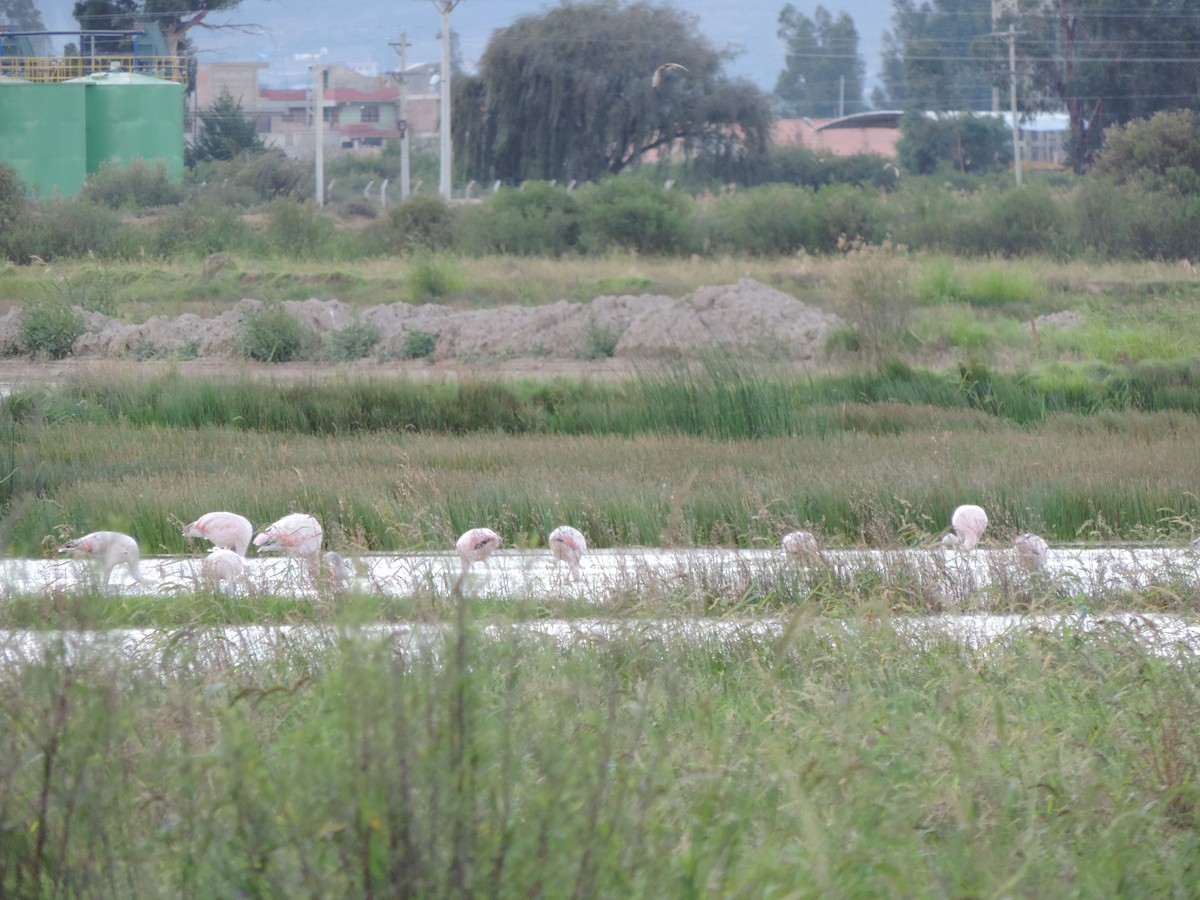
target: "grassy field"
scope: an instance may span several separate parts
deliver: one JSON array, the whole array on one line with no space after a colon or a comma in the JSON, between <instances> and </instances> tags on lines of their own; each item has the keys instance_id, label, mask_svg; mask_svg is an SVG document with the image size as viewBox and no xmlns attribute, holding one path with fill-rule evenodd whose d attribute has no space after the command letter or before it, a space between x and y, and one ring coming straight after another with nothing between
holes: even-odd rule
<instances>
[{"instance_id":1,"label":"grassy field","mask_svg":"<svg viewBox=\"0 0 1200 900\"><path fill-rule=\"evenodd\" d=\"M325 650L300 652L281 636L263 663L209 667L194 663L186 632L163 642L159 666L143 671L99 653L66 658L55 642L0 670L0 751L9 762L0 775L0 884L7 896L659 896L1190 896L1199 852L1197 661L1150 653L1125 630L1034 632L976 654L952 639L910 642L884 622L862 620L831 630L801 615L784 637L667 642L639 629L601 642L482 641L474 630L423 649L399 641L343 640Z\"/></svg>"},{"instance_id":2,"label":"grassy field","mask_svg":"<svg viewBox=\"0 0 1200 900\"><path fill-rule=\"evenodd\" d=\"M1072 617L1095 610L1171 611L1194 621L1200 602L1194 572L1141 591L1081 596L1052 583L968 599L965 610L1072 613L1062 622L973 649L954 637L906 637L898 619L943 608L903 572L875 579L783 565L759 579L723 577L616 598L601 610L577 596L458 603L432 589L409 596L125 595L59 588L0 601L0 628L37 629L42 639L0 638L0 895L19 897L562 896L1192 896L1200 859L1200 674L1194 654L1150 650L1126 624L1086 632ZM811 527L825 547L912 548L937 540L958 503L982 503L992 516L984 545L1006 547L1018 531L1037 530L1055 543L1144 542L1182 549L1199 531L1196 279L1182 267L974 263L855 251L838 260L597 262L461 261L455 304L549 301L618 285L675 294L749 274L848 315L856 335L810 373L717 360L647 369L628 382L413 383L403 379L276 384L120 375L10 393L0 409L0 538L10 554L51 556L65 538L105 527L135 534L147 554L192 552L180 527L208 510L234 509L261 525L296 509L320 516L330 547L351 553L448 548L468 526L494 526L510 546L536 548L560 521L580 526L594 546L774 547L787 529ZM0 270L0 295L17 300L44 290L103 289L125 316L221 309L254 284L370 304L409 290L402 263L332 274L312 266L245 282L243 269L219 275L208 294L188 269ZM317 647L276 631L255 658L201 653L206 628L228 624L345 625L345 634ZM558 642L517 632L528 621L599 617L621 623L624 633ZM730 637L666 640L647 622L699 616L730 622ZM147 626L136 659L80 645L77 632ZM403 621L446 628L429 642L357 636L357 626ZM1080 310L1082 326L1027 331L1032 315ZM789 624L769 639L742 625L771 615ZM484 637L485 626L513 626L513 637Z\"/></svg>"}]
</instances>

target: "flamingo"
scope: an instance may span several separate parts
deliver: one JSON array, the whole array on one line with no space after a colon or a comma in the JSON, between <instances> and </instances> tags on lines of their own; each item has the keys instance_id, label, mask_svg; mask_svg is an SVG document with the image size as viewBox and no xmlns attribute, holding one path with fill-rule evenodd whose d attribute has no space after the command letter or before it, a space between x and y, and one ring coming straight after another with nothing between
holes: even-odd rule
<instances>
[{"instance_id":1,"label":"flamingo","mask_svg":"<svg viewBox=\"0 0 1200 900\"><path fill-rule=\"evenodd\" d=\"M551 531L548 537L548 544L553 558L567 564L575 581L581 581L580 566L580 561L587 548L586 538L582 532L572 526L562 525Z\"/></svg>"},{"instance_id":2,"label":"flamingo","mask_svg":"<svg viewBox=\"0 0 1200 900\"><path fill-rule=\"evenodd\" d=\"M1022 533L1015 538L1013 546L1019 560L1030 570L1044 570L1049 548L1047 542L1037 534L1031 533Z\"/></svg>"},{"instance_id":3,"label":"flamingo","mask_svg":"<svg viewBox=\"0 0 1200 900\"><path fill-rule=\"evenodd\" d=\"M244 576L245 566L244 556L231 549L223 547L213 547L203 561L201 570L205 578L214 583L227 583L231 586Z\"/></svg>"},{"instance_id":4,"label":"flamingo","mask_svg":"<svg viewBox=\"0 0 1200 900\"><path fill-rule=\"evenodd\" d=\"M97 531L67 542L60 547L58 552L71 554L76 557L88 557L104 568L104 584L107 588L113 567L123 563L135 581L145 586L152 586L155 582L142 574L139 567L140 553L137 541L131 536L116 531Z\"/></svg>"},{"instance_id":5,"label":"flamingo","mask_svg":"<svg viewBox=\"0 0 1200 900\"><path fill-rule=\"evenodd\" d=\"M673 69L684 71L688 71L683 65L676 63L665 63L656 68L653 74L651 83L652 87L657 88L660 84L666 72Z\"/></svg>"},{"instance_id":6,"label":"flamingo","mask_svg":"<svg viewBox=\"0 0 1200 900\"><path fill-rule=\"evenodd\" d=\"M462 597L462 585L473 562L484 562L486 567L488 557L502 545L502 537L490 528L479 527L470 529L460 536L456 543L456 548L461 560L461 572L453 587L452 595Z\"/></svg>"},{"instance_id":7,"label":"flamingo","mask_svg":"<svg viewBox=\"0 0 1200 900\"><path fill-rule=\"evenodd\" d=\"M254 537L253 543L262 552L280 551L291 557L315 557L320 551L323 538L323 530L318 520L309 514L294 513L283 517L270 525Z\"/></svg>"},{"instance_id":8,"label":"flamingo","mask_svg":"<svg viewBox=\"0 0 1200 900\"><path fill-rule=\"evenodd\" d=\"M971 550L977 545L988 523L986 512L980 507L975 505L963 505L956 508L951 518L951 525L955 533L947 535L942 539L943 543L958 545L962 550Z\"/></svg>"},{"instance_id":9,"label":"flamingo","mask_svg":"<svg viewBox=\"0 0 1200 900\"><path fill-rule=\"evenodd\" d=\"M210 512L188 525L183 532L184 538L201 538L210 541L214 547L230 550L244 558L253 534L253 526L248 519L238 514L227 512Z\"/></svg>"},{"instance_id":10,"label":"flamingo","mask_svg":"<svg viewBox=\"0 0 1200 900\"><path fill-rule=\"evenodd\" d=\"M799 530L785 534L781 540L781 547L787 557L794 558L815 555L818 551L818 545L815 537L810 531Z\"/></svg>"}]
</instances>

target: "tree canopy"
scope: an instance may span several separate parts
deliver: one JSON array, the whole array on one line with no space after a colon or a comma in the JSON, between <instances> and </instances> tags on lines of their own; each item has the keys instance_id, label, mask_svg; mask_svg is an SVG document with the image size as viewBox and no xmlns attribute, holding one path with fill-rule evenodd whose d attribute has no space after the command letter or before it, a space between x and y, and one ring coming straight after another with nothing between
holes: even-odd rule
<instances>
[{"instance_id":1,"label":"tree canopy","mask_svg":"<svg viewBox=\"0 0 1200 900\"><path fill-rule=\"evenodd\" d=\"M894 0L893 29L885 33L881 75L884 89L872 95L876 106L918 110L991 110L994 84L1001 58L1006 72L1007 53L1002 44L992 37L991 0L926 0L918 5L914 0Z\"/></svg>"},{"instance_id":2,"label":"tree canopy","mask_svg":"<svg viewBox=\"0 0 1200 900\"><path fill-rule=\"evenodd\" d=\"M139 21L151 19L158 24L162 32L169 55L179 55L189 30L198 27L209 27L205 21L208 14L235 9L242 0L184 0L183 4L175 0L75 0L73 15L84 30L129 30L137 27ZM115 52L110 47L102 52Z\"/></svg>"},{"instance_id":3,"label":"tree canopy","mask_svg":"<svg viewBox=\"0 0 1200 900\"><path fill-rule=\"evenodd\" d=\"M775 90L782 114L791 117L828 117L859 112L864 109L863 86L865 67L858 50L859 37L853 20L844 10L835 18L824 6L818 5L812 17L800 13L789 2L780 13L778 35L786 43L786 67L779 77Z\"/></svg>"},{"instance_id":4,"label":"tree canopy","mask_svg":"<svg viewBox=\"0 0 1200 900\"><path fill-rule=\"evenodd\" d=\"M255 122L245 118L240 102L234 99L228 90L224 90L211 106L199 111L199 134L189 153L189 163L217 160L230 160L244 153L255 153L265 151L265 146L258 134Z\"/></svg>"},{"instance_id":5,"label":"tree canopy","mask_svg":"<svg viewBox=\"0 0 1200 900\"><path fill-rule=\"evenodd\" d=\"M1125 0L1059 0L1051 5L1039 0L1019 0L1014 21L1018 32L1017 55L1027 75L1021 99L1028 109L1066 109L1070 118L1072 166L1080 173L1089 164L1106 128L1148 116L1158 111L1183 108L1195 109L1200 103L1200 68L1196 64L1196 48L1200 43L1200 0L1159 0L1134 8Z\"/></svg>"},{"instance_id":6,"label":"tree canopy","mask_svg":"<svg viewBox=\"0 0 1200 900\"><path fill-rule=\"evenodd\" d=\"M589 180L627 168L653 149L666 151L680 145L690 152L743 157L765 157L770 121L769 99L750 82L729 80L720 72L725 56L697 33L697 18L672 7L640 2L628 4L600 1L562 4L543 14L522 17L494 32L481 60L477 78L458 80L454 123L455 153L470 177L517 182L529 179Z\"/></svg>"}]
</instances>

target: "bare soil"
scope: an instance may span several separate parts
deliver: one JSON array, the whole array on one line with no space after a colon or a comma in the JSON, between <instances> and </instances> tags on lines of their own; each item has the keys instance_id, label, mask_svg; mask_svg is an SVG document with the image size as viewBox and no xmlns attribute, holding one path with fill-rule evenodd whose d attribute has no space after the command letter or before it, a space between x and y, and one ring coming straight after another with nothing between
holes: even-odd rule
<instances>
[{"instance_id":1,"label":"bare soil","mask_svg":"<svg viewBox=\"0 0 1200 900\"><path fill-rule=\"evenodd\" d=\"M156 316L143 323L132 323L93 312L84 312L86 332L75 341L70 360L37 363L27 359L0 359L0 380L11 383L27 378L46 380L127 368L133 360L148 375L169 369L195 377L246 376L288 381L361 376L400 376L422 378L499 377L620 379L655 361L689 359L712 349L799 365L810 363L821 351L829 334L844 324L838 317L752 279L743 279L735 284L703 287L681 298L650 294L602 296L585 303L562 300L547 305L465 310L434 304L415 305L399 302L358 311L337 300L284 301L283 308L322 338L355 323L356 317L377 327L381 336L369 358L350 363L252 364L241 357L237 341L245 318L262 304L249 298L213 318L187 314L175 317ZM411 335L418 332L434 337L434 351L430 359L406 359ZM0 346L14 345L20 323L20 308L0 316Z\"/></svg>"}]
</instances>

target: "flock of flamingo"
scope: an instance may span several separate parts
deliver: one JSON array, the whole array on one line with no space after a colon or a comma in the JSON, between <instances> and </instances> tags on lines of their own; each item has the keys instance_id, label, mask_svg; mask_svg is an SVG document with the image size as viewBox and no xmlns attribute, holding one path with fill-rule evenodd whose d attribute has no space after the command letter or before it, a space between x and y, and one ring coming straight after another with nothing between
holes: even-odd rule
<instances>
[{"instance_id":1,"label":"flock of flamingo","mask_svg":"<svg viewBox=\"0 0 1200 900\"><path fill-rule=\"evenodd\" d=\"M207 540L212 546L202 565L203 575L213 582L233 584L245 574L245 554L252 543L260 552L281 552L288 556L316 561L320 554L324 536L321 524L314 516L303 513L288 514L255 535L250 519L235 513L220 511L206 514L183 528L183 537ZM117 531L97 531L66 542L59 548L59 552L92 560L103 572L103 585L108 586L114 567L124 564L135 581L148 587L155 583L141 572L139 544L132 536ZM503 543L502 537L490 528L478 527L467 530L455 543L461 562L461 571L453 587L453 595L461 597L463 584L473 564L486 561ZM582 532L572 526L561 525L548 535L548 546L554 559L566 564L575 581L581 580L580 561L587 548L587 541ZM353 580L353 567L345 557L333 550L325 552L323 559L332 579L338 584L347 585Z\"/></svg>"},{"instance_id":2,"label":"flock of flamingo","mask_svg":"<svg viewBox=\"0 0 1200 900\"><path fill-rule=\"evenodd\" d=\"M323 527L314 516L295 512L276 521L255 536L252 524L245 516L223 511L207 513L183 528L183 537L207 540L213 546L203 561L203 574L213 582L233 584L244 575L246 553L251 543L261 552L280 552L292 557L318 560L323 542ZM124 563L135 582L149 586L155 583L141 572L139 544L132 536L114 531L98 531L64 543L58 551L93 560L103 571L103 584L107 587L113 568ZM463 584L473 564L486 561L503 544L502 536L490 528L480 527L467 530L455 543L462 567L451 593L461 598ZM951 517L951 531L942 538L942 544L964 551L975 549L988 525L986 510L976 505L957 506ZM573 580L581 581L580 562L588 547L584 534L573 526L561 525L549 533L547 543L553 558L567 565ZM1043 569L1048 553L1048 543L1036 533L1019 534L1011 545L1019 560L1033 571ZM788 558L813 557L820 551L817 539L811 532L800 530L783 535L780 547ZM336 551L327 551L323 558L332 579L346 586L353 580L352 564ZM1200 536L1193 540L1192 547L1200 552Z\"/></svg>"}]
</instances>

